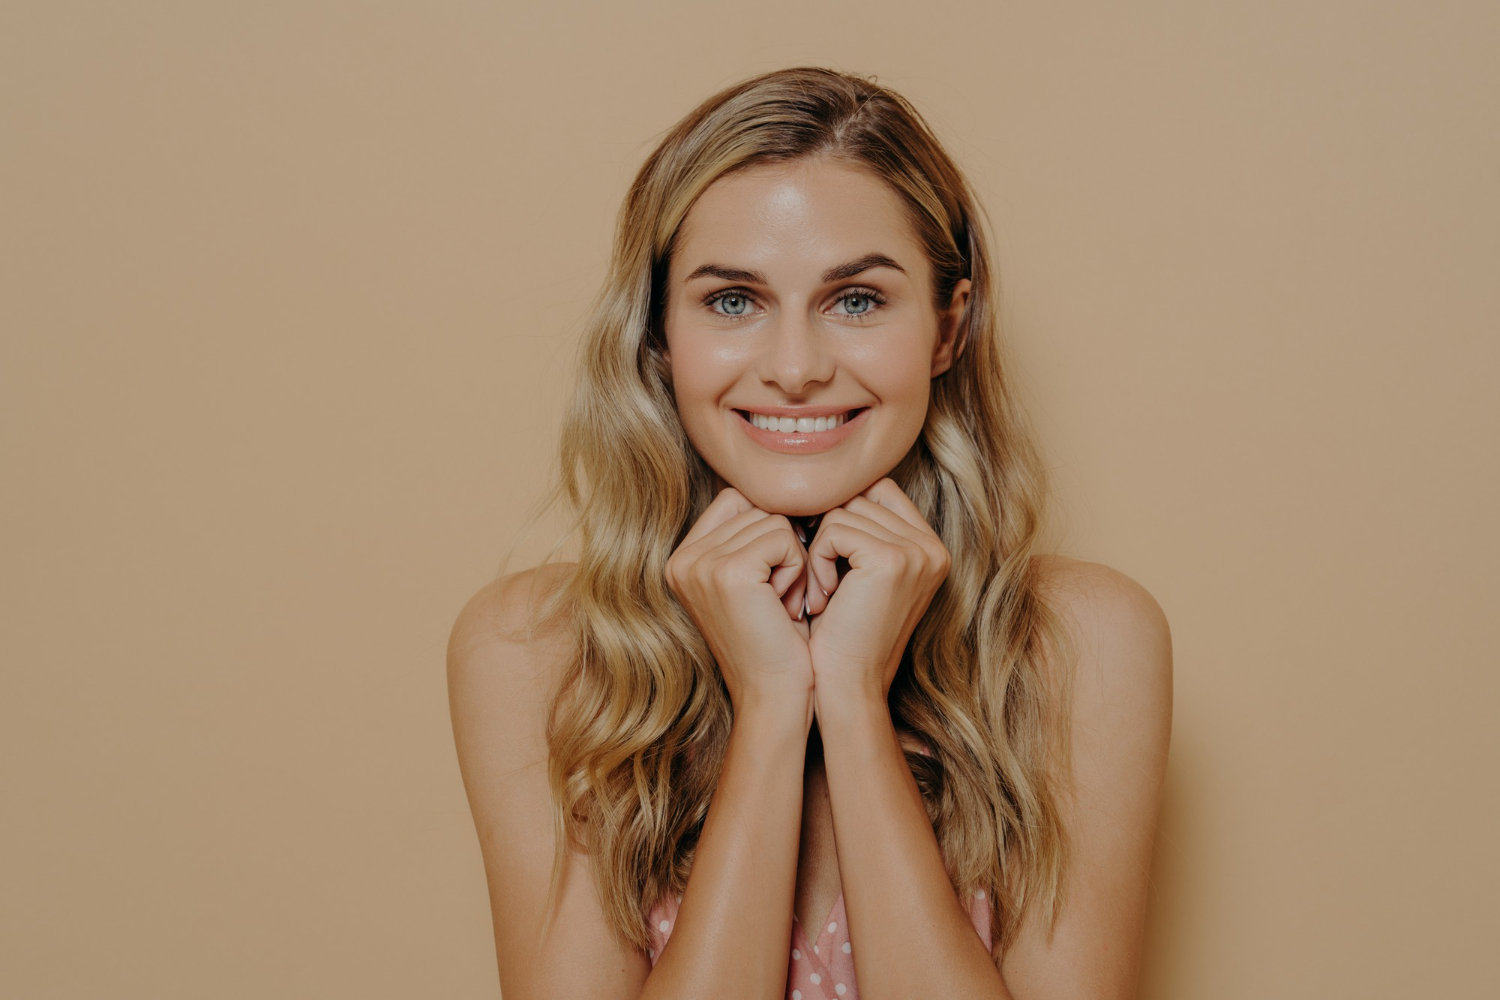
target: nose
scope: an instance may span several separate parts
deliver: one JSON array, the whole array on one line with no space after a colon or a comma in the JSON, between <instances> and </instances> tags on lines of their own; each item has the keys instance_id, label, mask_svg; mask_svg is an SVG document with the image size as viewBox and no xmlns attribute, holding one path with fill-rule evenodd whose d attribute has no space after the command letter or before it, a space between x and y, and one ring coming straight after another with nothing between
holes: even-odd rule
<instances>
[{"instance_id":1,"label":"nose","mask_svg":"<svg viewBox=\"0 0 1500 1000\"><path fill-rule=\"evenodd\" d=\"M828 381L832 378L836 365L836 358L822 331L802 313L783 313L774 323L768 325L759 360L759 375L764 382L777 385L783 392L794 396L803 394L809 385Z\"/></svg>"}]
</instances>

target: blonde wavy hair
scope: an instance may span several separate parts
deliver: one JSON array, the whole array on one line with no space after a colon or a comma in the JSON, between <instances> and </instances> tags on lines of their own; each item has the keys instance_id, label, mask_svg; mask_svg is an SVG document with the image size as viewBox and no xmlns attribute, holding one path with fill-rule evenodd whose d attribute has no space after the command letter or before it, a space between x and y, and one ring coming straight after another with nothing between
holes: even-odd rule
<instances>
[{"instance_id":1,"label":"blonde wavy hair","mask_svg":"<svg viewBox=\"0 0 1500 1000\"><path fill-rule=\"evenodd\" d=\"M900 197L931 262L935 310L947 306L958 279L973 281L956 363L933 381L930 408L918 440L890 475L914 502L952 554L951 571L913 635L889 695L893 720L933 750L933 756L907 752L956 893L986 888L1002 944L1033 909L1051 927L1061 905L1066 850L1056 802L1068 769L1065 705L1068 671L1042 665L1071 663L1061 619L1042 598L1035 560L1048 482L1027 423L1009 387L997 334L996 292L984 232L969 185L909 102L871 80L822 68L799 67L758 75L714 94L668 132L636 174L618 218L609 273L582 334L577 382L561 433L559 474L532 519L566 497L580 550L577 566L536 605L527 633L542 621L562 622L575 654L553 698L546 728L557 847L548 904L550 924L568 849L591 854L598 896L616 933L644 951L648 946L647 913L663 896L684 891L732 725L732 705L706 642L665 583L665 562L713 497L713 474L689 443L676 411L662 329L666 279L678 228L699 195L717 178L754 165L823 155L881 176Z\"/></svg>"}]
</instances>

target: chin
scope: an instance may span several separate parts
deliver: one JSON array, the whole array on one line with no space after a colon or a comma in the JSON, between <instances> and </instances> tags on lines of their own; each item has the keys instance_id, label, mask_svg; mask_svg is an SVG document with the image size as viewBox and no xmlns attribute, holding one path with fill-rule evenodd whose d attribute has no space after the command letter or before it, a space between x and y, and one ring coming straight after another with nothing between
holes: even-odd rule
<instances>
[{"instance_id":1,"label":"chin","mask_svg":"<svg viewBox=\"0 0 1500 1000\"><path fill-rule=\"evenodd\" d=\"M735 483L730 484L757 507L770 513L793 517L810 517L823 514L846 503L880 478L878 476L862 486L851 484L843 488L823 489L792 488L784 484L769 486L764 484L746 485Z\"/></svg>"}]
</instances>

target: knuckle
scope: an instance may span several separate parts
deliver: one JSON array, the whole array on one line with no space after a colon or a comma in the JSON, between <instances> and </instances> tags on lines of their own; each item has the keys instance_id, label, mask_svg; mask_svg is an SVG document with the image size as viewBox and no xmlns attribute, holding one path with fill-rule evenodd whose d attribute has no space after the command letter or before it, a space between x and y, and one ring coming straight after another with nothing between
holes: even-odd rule
<instances>
[{"instance_id":1,"label":"knuckle","mask_svg":"<svg viewBox=\"0 0 1500 1000\"><path fill-rule=\"evenodd\" d=\"M733 581L735 577L735 568L730 559L717 560L707 574L708 582L719 588L727 588Z\"/></svg>"}]
</instances>

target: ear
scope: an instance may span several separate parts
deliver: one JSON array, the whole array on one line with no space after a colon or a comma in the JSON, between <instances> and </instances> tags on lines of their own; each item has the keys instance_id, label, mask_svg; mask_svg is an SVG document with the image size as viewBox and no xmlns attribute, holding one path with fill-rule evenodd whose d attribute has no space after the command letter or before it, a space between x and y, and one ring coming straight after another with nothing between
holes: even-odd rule
<instances>
[{"instance_id":1,"label":"ear","mask_svg":"<svg viewBox=\"0 0 1500 1000\"><path fill-rule=\"evenodd\" d=\"M958 337L963 329L972 283L969 278L963 278L956 283L949 308L939 315L938 333L933 354L931 376L934 378L948 370L961 353L965 345Z\"/></svg>"}]
</instances>

